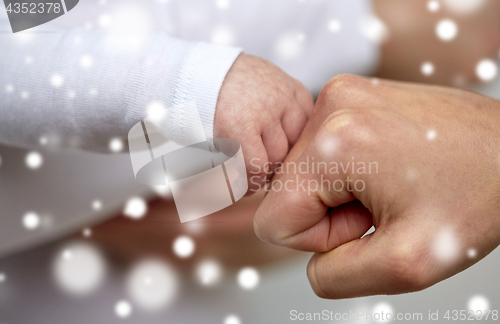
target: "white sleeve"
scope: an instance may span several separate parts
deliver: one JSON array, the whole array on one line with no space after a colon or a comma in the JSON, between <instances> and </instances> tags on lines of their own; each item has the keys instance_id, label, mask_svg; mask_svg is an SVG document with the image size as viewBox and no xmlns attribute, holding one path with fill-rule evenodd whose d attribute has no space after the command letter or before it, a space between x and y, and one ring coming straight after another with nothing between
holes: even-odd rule
<instances>
[{"instance_id":1,"label":"white sleeve","mask_svg":"<svg viewBox=\"0 0 500 324\"><path fill-rule=\"evenodd\" d=\"M110 138L119 137L125 139L130 128L145 117L147 106L152 102L160 102L167 108L190 101L196 102L207 136L212 137L214 114L219 91L226 74L241 51L240 48L214 45L203 42L187 41L173 38L163 31L150 33L131 45L121 39L115 39L102 31L82 28L66 28L44 25L43 30L50 30L50 33L0 34L0 142L9 145L29 147L38 145L41 139L55 142L62 147L74 147L98 151L107 151ZM183 113L179 112L170 124L183 125ZM10 30L9 22L0 20L0 30Z\"/></svg>"}]
</instances>

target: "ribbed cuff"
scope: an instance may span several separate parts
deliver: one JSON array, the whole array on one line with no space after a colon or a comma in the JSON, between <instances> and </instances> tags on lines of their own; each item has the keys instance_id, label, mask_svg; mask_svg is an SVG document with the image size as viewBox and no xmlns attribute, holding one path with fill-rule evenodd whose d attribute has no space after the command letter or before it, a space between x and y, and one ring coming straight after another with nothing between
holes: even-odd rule
<instances>
[{"instance_id":1,"label":"ribbed cuff","mask_svg":"<svg viewBox=\"0 0 500 324\"><path fill-rule=\"evenodd\" d=\"M174 105L180 105L187 102L192 101L196 103L204 129L207 138L213 138L214 119L216 106L219 93L226 75L229 70L236 59L243 50L240 48L214 45L202 42L198 42L190 52L178 80L174 100Z\"/></svg>"}]
</instances>

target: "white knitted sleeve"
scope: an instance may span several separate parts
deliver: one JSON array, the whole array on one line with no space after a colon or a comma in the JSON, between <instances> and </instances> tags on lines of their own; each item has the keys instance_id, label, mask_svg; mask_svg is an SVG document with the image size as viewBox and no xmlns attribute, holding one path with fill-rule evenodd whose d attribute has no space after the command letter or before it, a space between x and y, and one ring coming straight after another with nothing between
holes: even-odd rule
<instances>
[{"instance_id":1,"label":"white knitted sleeve","mask_svg":"<svg viewBox=\"0 0 500 324\"><path fill-rule=\"evenodd\" d=\"M116 137L126 139L129 128L146 117L148 104L159 102L168 108L176 105L182 108L182 103L192 101L196 102L207 137L212 137L214 116L218 93L226 74L241 51L241 48L217 46L202 42L191 42L173 38L163 31L150 33L132 41L122 36L111 36L99 30L91 31L84 28L67 28L44 25L44 29L52 32L19 34L0 33L0 143L24 147L37 146L41 142L63 147L72 147L98 151L107 151L110 140ZM184 123L182 111L176 117L162 126L178 129ZM0 30L11 30L8 21L0 21Z\"/></svg>"}]
</instances>

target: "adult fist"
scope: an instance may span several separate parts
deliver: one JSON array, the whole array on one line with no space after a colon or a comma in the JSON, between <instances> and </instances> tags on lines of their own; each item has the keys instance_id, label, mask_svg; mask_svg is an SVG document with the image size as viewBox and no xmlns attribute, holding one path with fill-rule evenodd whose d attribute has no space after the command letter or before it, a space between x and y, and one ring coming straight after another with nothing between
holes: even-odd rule
<instances>
[{"instance_id":1,"label":"adult fist","mask_svg":"<svg viewBox=\"0 0 500 324\"><path fill-rule=\"evenodd\" d=\"M237 59L226 76L219 95L216 109L214 125L214 136L221 138L231 138L239 141L242 146L248 175L250 192L255 192L261 189L267 178L271 176L276 164L283 161L289 151L289 147L297 141L307 121L313 106L313 100L308 90L298 81L292 78L270 62L254 56L242 54Z\"/></svg>"},{"instance_id":2,"label":"adult fist","mask_svg":"<svg viewBox=\"0 0 500 324\"><path fill-rule=\"evenodd\" d=\"M467 268L492 251L500 242L500 102L473 93L447 88L382 81L377 85L363 78L342 74L333 79L324 87L302 135L273 181L272 188L257 212L254 222L255 232L262 240L296 249L316 252L308 265L308 276L315 292L323 298L342 298L381 294L396 294L424 289ZM360 238L373 225L377 228L373 234Z\"/></svg>"}]
</instances>

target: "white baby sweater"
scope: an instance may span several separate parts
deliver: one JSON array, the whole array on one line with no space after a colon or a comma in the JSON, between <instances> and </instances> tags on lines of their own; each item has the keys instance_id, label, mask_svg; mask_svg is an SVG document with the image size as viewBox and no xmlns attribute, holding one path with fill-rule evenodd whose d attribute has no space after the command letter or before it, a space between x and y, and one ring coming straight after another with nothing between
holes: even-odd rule
<instances>
[{"instance_id":1,"label":"white baby sweater","mask_svg":"<svg viewBox=\"0 0 500 324\"><path fill-rule=\"evenodd\" d=\"M260 0L207 1L203 0L137 1L112 0L102 1L84 0L65 15L51 22L17 34L12 34L4 10L0 8L0 129L0 143L24 147L33 147L41 144L109 152L109 141L117 137L125 139L130 128L146 116L148 107L152 102L160 102L166 107L182 107L182 103L189 101L196 102L207 137L212 137L214 116L218 94L226 74L243 47L246 52L258 55L272 61L316 92L331 77L340 72L367 73L375 66L378 46L362 35L359 28L360 20L371 14L370 2L366 0L334 1ZM179 110L164 126L170 134L190 123Z\"/></svg>"}]
</instances>

